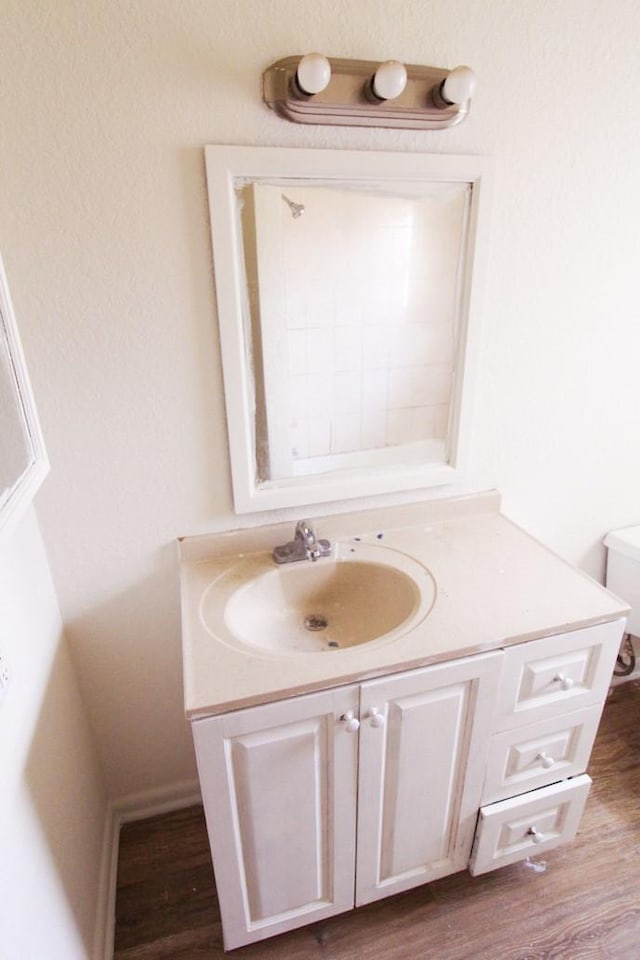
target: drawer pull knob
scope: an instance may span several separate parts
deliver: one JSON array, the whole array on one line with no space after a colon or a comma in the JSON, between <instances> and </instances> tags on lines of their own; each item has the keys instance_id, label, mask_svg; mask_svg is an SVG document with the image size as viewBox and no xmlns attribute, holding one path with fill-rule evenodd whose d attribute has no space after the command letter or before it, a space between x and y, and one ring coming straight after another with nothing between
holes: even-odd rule
<instances>
[{"instance_id":1,"label":"drawer pull knob","mask_svg":"<svg viewBox=\"0 0 640 960\"><path fill-rule=\"evenodd\" d=\"M360 723L357 717L355 717L353 710L349 710L339 718L344 725L346 731L350 733L354 733L358 731L360 726Z\"/></svg>"},{"instance_id":2,"label":"drawer pull knob","mask_svg":"<svg viewBox=\"0 0 640 960\"><path fill-rule=\"evenodd\" d=\"M371 727L378 728L383 726L385 721L384 717L379 711L377 707L372 707L369 714L369 723Z\"/></svg>"},{"instance_id":3,"label":"drawer pull knob","mask_svg":"<svg viewBox=\"0 0 640 960\"><path fill-rule=\"evenodd\" d=\"M544 840L544 836L539 832L535 826L531 826L527 832L527 836L531 839L534 844L542 843Z\"/></svg>"},{"instance_id":4,"label":"drawer pull knob","mask_svg":"<svg viewBox=\"0 0 640 960\"><path fill-rule=\"evenodd\" d=\"M571 677L566 675L562 673L558 673L554 679L560 684L563 690L567 690L571 689L574 685L574 681Z\"/></svg>"},{"instance_id":5,"label":"drawer pull knob","mask_svg":"<svg viewBox=\"0 0 640 960\"><path fill-rule=\"evenodd\" d=\"M548 755L544 752L539 753L536 758L541 762L543 769L549 769L553 766L555 762L554 758Z\"/></svg>"}]
</instances>

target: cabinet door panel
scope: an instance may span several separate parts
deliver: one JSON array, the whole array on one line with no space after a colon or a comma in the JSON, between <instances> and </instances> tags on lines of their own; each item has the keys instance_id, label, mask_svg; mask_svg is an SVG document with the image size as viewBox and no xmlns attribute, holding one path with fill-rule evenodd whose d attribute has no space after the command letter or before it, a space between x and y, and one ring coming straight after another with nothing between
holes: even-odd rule
<instances>
[{"instance_id":1,"label":"cabinet door panel","mask_svg":"<svg viewBox=\"0 0 640 960\"><path fill-rule=\"evenodd\" d=\"M314 717L300 722L231 739L228 764L235 789L237 810L237 832L242 845L249 915L255 920L262 920L314 902L328 899L331 876L325 827L328 823L329 794L326 773L329 764L327 734L324 717Z\"/></svg>"},{"instance_id":2,"label":"cabinet door panel","mask_svg":"<svg viewBox=\"0 0 640 960\"><path fill-rule=\"evenodd\" d=\"M338 718L349 709L357 711L357 688L349 687L194 722L193 727L208 828L213 852L226 949L237 947L353 907L357 743L357 733L349 733Z\"/></svg>"},{"instance_id":3,"label":"cabinet door panel","mask_svg":"<svg viewBox=\"0 0 640 960\"><path fill-rule=\"evenodd\" d=\"M389 702L387 718L386 759L381 787L383 818L382 824L380 880L384 882L409 871L419 869L422 864L444 860L449 849L453 812L452 781L459 775L464 743L464 731L470 688L468 682ZM438 730L438 737L424 737L427 730ZM428 812L428 817L415 817L418 808Z\"/></svg>"},{"instance_id":4,"label":"cabinet door panel","mask_svg":"<svg viewBox=\"0 0 640 960\"><path fill-rule=\"evenodd\" d=\"M464 868L470 852L482 785L492 708L498 681L501 653L494 653L362 684L361 695L356 904L363 904Z\"/></svg>"}]
</instances>

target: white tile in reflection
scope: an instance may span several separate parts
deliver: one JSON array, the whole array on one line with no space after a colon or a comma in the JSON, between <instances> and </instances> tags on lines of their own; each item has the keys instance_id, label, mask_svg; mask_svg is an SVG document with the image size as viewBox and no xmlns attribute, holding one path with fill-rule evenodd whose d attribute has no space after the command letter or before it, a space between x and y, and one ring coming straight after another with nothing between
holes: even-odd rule
<instances>
[{"instance_id":1,"label":"white tile in reflection","mask_svg":"<svg viewBox=\"0 0 640 960\"><path fill-rule=\"evenodd\" d=\"M372 324L366 326L363 331L362 350L362 360L364 369L379 369L388 367L390 358L390 345L393 340L394 331L392 326L384 324Z\"/></svg>"},{"instance_id":2,"label":"white tile in reflection","mask_svg":"<svg viewBox=\"0 0 640 960\"><path fill-rule=\"evenodd\" d=\"M442 439L446 438L448 431L448 426L450 406L449 404L442 404L434 407L434 436L437 438Z\"/></svg>"},{"instance_id":3,"label":"white tile in reflection","mask_svg":"<svg viewBox=\"0 0 640 960\"><path fill-rule=\"evenodd\" d=\"M293 460L309 457L308 446L308 430L307 421L303 419L298 421L290 426L290 433L291 453Z\"/></svg>"},{"instance_id":4,"label":"white tile in reflection","mask_svg":"<svg viewBox=\"0 0 640 960\"><path fill-rule=\"evenodd\" d=\"M386 411L370 412L365 408L362 419L361 432L361 448L369 450L379 449L386 446L386 426L387 416Z\"/></svg>"},{"instance_id":5,"label":"white tile in reflection","mask_svg":"<svg viewBox=\"0 0 640 960\"><path fill-rule=\"evenodd\" d=\"M363 313L361 298L357 293L346 297L341 294L335 303L334 308L334 321L337 326L359 327L362 323Z\"/></svg>"},{"instance_id":6,"label":"white tile in reflection","mask_svg":"<svg viewBox=\"0 0 640 960\"><path fill-rule=\"evenodd\" d=\"M306 373L296 373L289 376L289 388L290 408L298 418L305 418L307 415L307 405L308 389Z\"/></svg>"},{"instance_id":7,"label":"white tile in reflection","mask_svg":"<svg viewBox=\"0 0 640 960\"><path fill-rule=\"evenodd\" d=\"M331 453L331 422L328 416L309 417L308 424L308 455L311 457L325 455Z\"/></svg>"},{"instance_id":8,"label":"white tile in reflection","mask_svg":"<svg viewBox=\"0 0 640 960\"><path fill-rule=\"evenodd\" d=\"M390 344L390 366L403 366L437 364L451 364L453 357L453 333L451 325L447 323L411 323L398 324L395 335Z\"/></svg>"},{"instance_id":9,"label":"white tile in reflection","mask_svg":"<svg viewBox=\"0 0 640 960\"><path fill-rule=\"evenodd\" d=\"M386 442L388 446L394 446L412 442L420 437L414 436L414 425L413 410L409 408L390 410L387 417Z\"/></svg>"},{"instance_id":10,"label":"white tile in reflection","mask_svg":"<svg viewBox=\"0 0 640 960\"><path fill-rule=\"evenodd\" d=\"M306 347L305 370L312 372L323 373L328 377L333 361L332 336L332 331L327 328L313 328L306 331Z\"/></svg>"},{"instance_id":11,"label":"white tile in reflection","mask_svg":"<svg viewBox=\"0 0 640 960\"><path fill-rule=\"evenodd\" d=\"M382 411L386 411L388 403L388 371L383 368L379 369L364 370L362 374L362 409L365 414L372 412Z\"/></svg>"},{"instance_id":12,"label":"white tile in reflection","mask_svg":"<svg viewBox=\"0 0 640 960\"><path fill-rule=\"evenodd\" d=\"M361 366L361 353L362 335L360 330L354 327L336 326L333 331L333 360L332 367L334 371L359 371Z\"/></svg>"},{"instance_id":13,"label":"white tile in reflection","mask_svg":"<svg viewBox=\"0 0 640 960\"><path fill-rule=\"evenodd\" d=\"M389 376L389 407L393 409L440 404L448 402L451 388L451 371L449 365L422 365L424 366L402 367L391 370Z\"/></svg>"},{"instance_id":14,"label":"white tile in reflection","mask_svg":"<svg viewBox=\"0 0 640 960\"><path fill-rule=\"evenodd\" d=\"M323 372L310 372L305 375L305 392L303 404L304 415L309 418L313 417L326 416L329 408L330 400L331 381Z\"/></svg>"},{"instance_id":15,"label":"white tile in reflection","mask_svg":"<svg viewBox=\"0 0 640 960\"><path fill-rule=\"evenodd\" d=\"M424 362L432 364L445 364L453 367L454 355L454 333L453 324L449 322L426 323L426 328L424 332Z\"/></svg>"},{"instance_id":16,"label":"white tile in reflection","mask_svg":"<svg viewBox=\"0 0 640 960\"><path fill-rule=\"evenodd\" d=\"M399 445L417 442L434 437L434 407L413 407L393 410L389 411L387 419L387 445Z\"/></svg>"},{"instance_id":17,"label":"white tile in reflection","mask_svg":"<svg viewBox=\"0 0 640 960\"><path fill-rule=\"evenodd\" d=\"M338 415L354 413L360 413L362 405L361 380L359 373L349 372L340 372L333 375L332 390L332 401L331 408L334 415Z\"/></svg>"},{"instance_id":18,"label":"white tile in reflection","mask_svg":"<svg viewBox=\"0 0 640 960\"><path fill-rule=\"evenodd\" d=\"M306 332L301 329L288 329L287 334L288 358L288 368L291 373L302 373L306 371L307 365Z\"/></svg>"},{"instance_id":19,"label":"white tile in reflection","mask_svg":"<svg viewBox=\"0 0 640 960\"><path fill-rule=\"evenodd\" d=\"M344 453L360 449L360 414L353 414L347 414L338 418L334 419L332 429L332 436L331 453Z\"/></svg>"}]
</instances>

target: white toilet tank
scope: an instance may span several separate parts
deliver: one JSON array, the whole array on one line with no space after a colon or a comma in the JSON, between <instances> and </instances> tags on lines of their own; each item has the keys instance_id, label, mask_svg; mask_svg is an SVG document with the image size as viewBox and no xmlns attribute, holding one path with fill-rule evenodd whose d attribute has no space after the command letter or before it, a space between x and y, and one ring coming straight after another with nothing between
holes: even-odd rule
<instances>
[{"instance_id":1,"label":"white toilet tank","mask_svg":"<svg viewBox=\"0 0 640 960\"><path fill-rule=\"evenodd\" d=\"M610 532L605 538L604 543L607 548L606 586L632 607L627 623L627 632L636 637L640 637L640 525Z\"/></svg>"}]
</instances>

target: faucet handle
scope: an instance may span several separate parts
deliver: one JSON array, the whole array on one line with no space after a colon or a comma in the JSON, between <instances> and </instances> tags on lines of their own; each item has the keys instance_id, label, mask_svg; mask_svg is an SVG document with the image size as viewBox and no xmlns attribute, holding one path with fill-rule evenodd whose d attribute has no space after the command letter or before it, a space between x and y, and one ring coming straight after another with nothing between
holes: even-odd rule
<instances>
[{"instance_id":1,"label":"faucet handle","mask_svg":"<svg viewBox=\"0 0 640 960\"><path fill-rule=\"evenodd\" d=\"M331 555L331 543L325 539L317 539L311 521L303 518L296 523L294 539L288 543L275 547L272 554L275 562L279 564L287 563L309 559L314 561L321 557L325 557Z\"/></svg>"},{"instance_id":2,"label":"faucet handle","mask_svg":"<svg viewBox=\"0 0 640 960\"><path fill-rule=\"evenodd\" d=\"M310 520L306 519L300 519L296 524L295 531L296 535L299 535L305 538L312 537L315 539L315 536L312 525Z\"/></svg>"},{"instance_id":3,"label":"faucet handle","mask_svg":"<svg viewBox=\"0 0 640 960\"><path fill-rule=\"evenodd\" d=\"M332 547L331 546L331 542L327 539L322 538L317 541L319 552L320 557L330 556Z\"/></svg>"}]
</instances>

